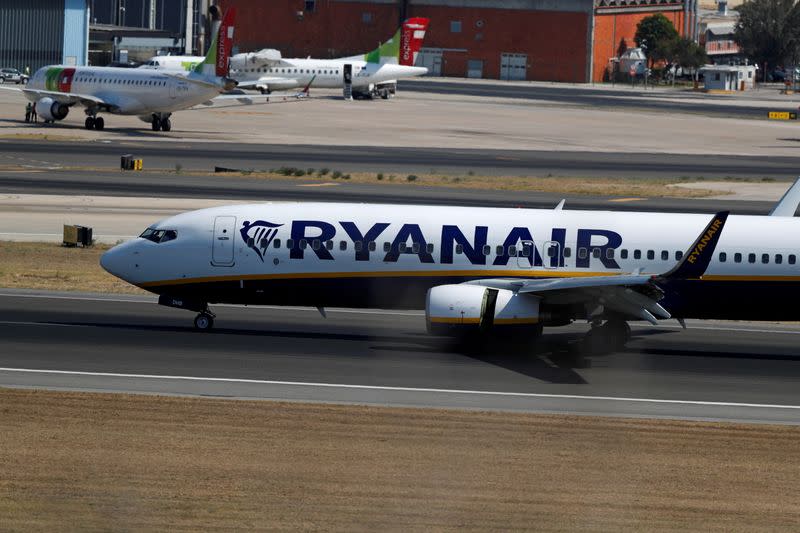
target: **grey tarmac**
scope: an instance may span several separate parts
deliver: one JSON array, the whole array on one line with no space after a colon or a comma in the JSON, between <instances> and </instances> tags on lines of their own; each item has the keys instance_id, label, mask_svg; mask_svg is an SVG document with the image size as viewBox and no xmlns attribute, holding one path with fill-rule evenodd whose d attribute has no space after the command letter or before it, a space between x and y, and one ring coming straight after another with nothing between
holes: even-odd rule
<instances>
[{"instance_id":1,"label":"grey tarmac","mask_svg":"<svg viewBox=\"0 0 800 533\"><path fill-rule=\"evenodd\" d=\"M455 175L465 175L471 172L481 175L606 177L667 178L695 177L714 178L752 178L791 179L800 167L800 156L773 156L765 157L752 155L643 153L610 151L505 150L480 148L458 149L454 148L350 145L344 146L227 143L223 142L162 142L108 141L82 142L0 139L0 167L21 166L29 170L69 167L86 167L114 171L119 168L120 156L130 154L143 159L146 168L168 170L181 169L213 172L215 167L249 170L266 170L287 166L318 169L325 167L345 172L424 173L431 172Z\"/></svg>"},{"instance_id":2,"label":"grey tarmac","mask_svg":"<svg viewBox=\"0 0 800 533\"><path fill-rule=\"evenodd\" d=\"M245 398L645 417L699 419L800 424L800 393L796 386L800 373L800 356L796 350L800 328L795 325L691 321L686 331L670 321L658 327L634 326L634 339L624 352L588 358L580 356L577 347L586 326L580 325L546 330L546 337L529 351L501 346L484 354L426 334L422 313L329 309L327 320L311 309L289 308L215 306L218 327L209 335L193 331L191 313L156 306L153 298L3 290L0 294L0 386Z\"/></svg>"}]
</instances>

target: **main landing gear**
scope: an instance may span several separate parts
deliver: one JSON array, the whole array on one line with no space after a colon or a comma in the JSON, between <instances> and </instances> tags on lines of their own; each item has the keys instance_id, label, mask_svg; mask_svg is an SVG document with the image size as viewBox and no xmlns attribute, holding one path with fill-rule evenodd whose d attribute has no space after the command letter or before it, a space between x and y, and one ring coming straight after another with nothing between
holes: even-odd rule
<instances>
[{"instance_id":1,"label":"main landing gear","mask_svg":"<svg viewBox=\"0 0 800 533\"><path fill-rule=\"evenodd\" d=\"M168 114L163 115L153 114L152 117L151 126L153 131L161 131L168 132L171 130L171 126L170 115Z\"/></svg>"},{"instance_id":2,"label":"main landing gear","mask_svg":"<svg viewBox=\"0 0 800 533\"><path fill-rule=\"evenodd\" d=\"M95 116L87 116L85 123L85 128L88 130L96 130L100 131L104 129L104 118Z\"/></svg>"},{"instance_id":3,"label":"main landing gear","mask_svg":"<svg viewBox=\"0 0 800 533\"><path fill-rule=\"evenodd\" d=\"M583 340L583 352L590 354L602 354L623 349L631 337L631 329L627 322L617 318L608 320L604 323L597 323L592 325L592 329L587 333Z\"/></svg>"}]
</instances>

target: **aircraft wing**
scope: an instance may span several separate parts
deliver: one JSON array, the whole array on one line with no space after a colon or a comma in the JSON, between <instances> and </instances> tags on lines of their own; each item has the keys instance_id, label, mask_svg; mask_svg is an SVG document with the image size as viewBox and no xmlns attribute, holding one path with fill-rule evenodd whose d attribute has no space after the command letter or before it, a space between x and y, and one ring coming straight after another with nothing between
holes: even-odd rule
<instances>
[{"instance_id":1,"label":"aircraft wing","mask_svg":"<svg viewBox=\"0 0 800 533\"><path fill-rule=\"evenodd\" d=\"M237 88L246 89L255 89L261 86L267 86L271 84L286 84L297 85L297 81L292 79L273 77L262 77L256 80L241 81L237 84Z\"/></svg>"},{"instance_id":2,"label":"aircraft wing","mask_svg":"<svg viewBox=\"0 0 800 533\"><path fill-rule=\"evenodd\" d=\"M667 319L671 317L670 313L657 302L665 295L663 291L655 282L654 276L631 274L624 275L572 278L536 279L527 280L511 279L496 279L480 280L468 283L499 289L511 290L519 294L530 294L538 296L548 303L559 305L601 302L604 307L626 315L632 315L657 325L658 318Z\"/></svg>"},{"instance_id":3,"label":"aircraft wing","mask_svg":"<svg viewBox=\"0 0 800 533\"><path fill-rule=\"evenodd\" d=\"M58 102L69 105L80 104L87 107L91 107L96 106L111 110L116 108L116 105L110 103L96 96L77 93L70 93L35 89L7 87L0 86L0 89L13 90L38 98L49 97Z\"/></svg>"},{"instance_id":4,"label":"aircraft wing","mask_svg":"<svg viewBox=\"0 0 800 533\"><path fill-rule=\"evenodd\" d=\"M659 304L665 293L661 285L675 279L701 279L710 263L729 212L721 212L716 214L678 263L668 272L658 275L642 275L639 271L629 274L605 276L596 276L537 279L488 279L472 281L466 283L499 289L510 290L518 294L536 295L549 303L560 305L582 303L589 305L601 306L625 315L634 316L656 325L658 318L666 319L671 317L670 313Z\"/></svg>"}]
</instances>

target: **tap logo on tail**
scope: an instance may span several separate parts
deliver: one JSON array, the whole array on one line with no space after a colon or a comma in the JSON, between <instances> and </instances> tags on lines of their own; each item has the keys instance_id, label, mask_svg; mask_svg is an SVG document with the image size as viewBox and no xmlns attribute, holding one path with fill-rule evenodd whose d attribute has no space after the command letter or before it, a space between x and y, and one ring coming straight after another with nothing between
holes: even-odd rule
<instances>
[{"instance_id":1,"label":"tap logo on tail","mask_svg":"<svg viewBox=\"0 0 800 533\"><path fill-rule=\"evenodd\" d=\"M262 220L258 220L251 223L248 221L244 221L240 233L243 240L249 248L254 250L263 263L267 250L277 234L278 228L284 224L275 224Z\"/></svg>"}]
</instances>

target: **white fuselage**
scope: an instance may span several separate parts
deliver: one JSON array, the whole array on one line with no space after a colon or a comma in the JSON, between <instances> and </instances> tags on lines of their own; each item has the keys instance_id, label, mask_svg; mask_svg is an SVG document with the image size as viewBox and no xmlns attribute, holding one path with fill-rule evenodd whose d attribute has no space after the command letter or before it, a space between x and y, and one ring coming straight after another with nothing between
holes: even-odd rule
<instances>
[{"instance_id":1,"label":"white fuselage","mask_svg":"<svg viewBox=\"0 0 800 533\"><path fill-rule=\"evenodd\" d=\"M361 60L340 59L330 60L308 59L283 59L279 65L257 64L249 65L231 70L231 76L242 84L249 82L257 82L257 87L263 86L273 90L285 90L304 87L311 83L314 88L341 88L344 84L344 65L348 64L352 66L352 85L356 88L369 88L373 86L405 78L421 76L427 73L427 68L385 63L371 63ZM236 56L231 64L236 65Z\"/></svg>"},{"instance_id":2,"label":"white fuselage","mask_svg":"<svg viewBox=\"0 0 800 533\"><path fill-rule=\"evenodd\" d=\"M203 84L193 83L175 75L169 75L152 70L104 67L70 67L61 65L44 67L36 72L28 84L27 89L65 93L95 97L105 103L97 106L104 110L115 114L126 115L146 115L150 113L168 113L189 108L212 99L220 93L222 89L210 82ZM81 103L81 98L64 96L63 100L72 104ZM35 101L42 97L32 93L25 93L28 99ZM59 96L52 96L61 102Z\"/></svg>"},{"instance_id":3,"label":"white fuselage","mask_svg":"<svg viewBox=\"0 0 800 533\"><path fill-rule=\"evenodd\" d=\"M176 238L157 243L140 237L116 247L103 256L103 268L133 284L158 293L195 296L208 302L401 308L424 308L424 292L432 286L488 278L550 278L602 276L635 272L658 274L671 270L709 222L710 215L617 212L309 203L267 203L213 208L177 215L151 226L155 230L173 231ZM788 217L730 216L703 281L676 283L665 299L673 316L733 318L759 317L800 320L800 308L793 301L800 291L800 220Z\"/></svg>"}]
</instances>

